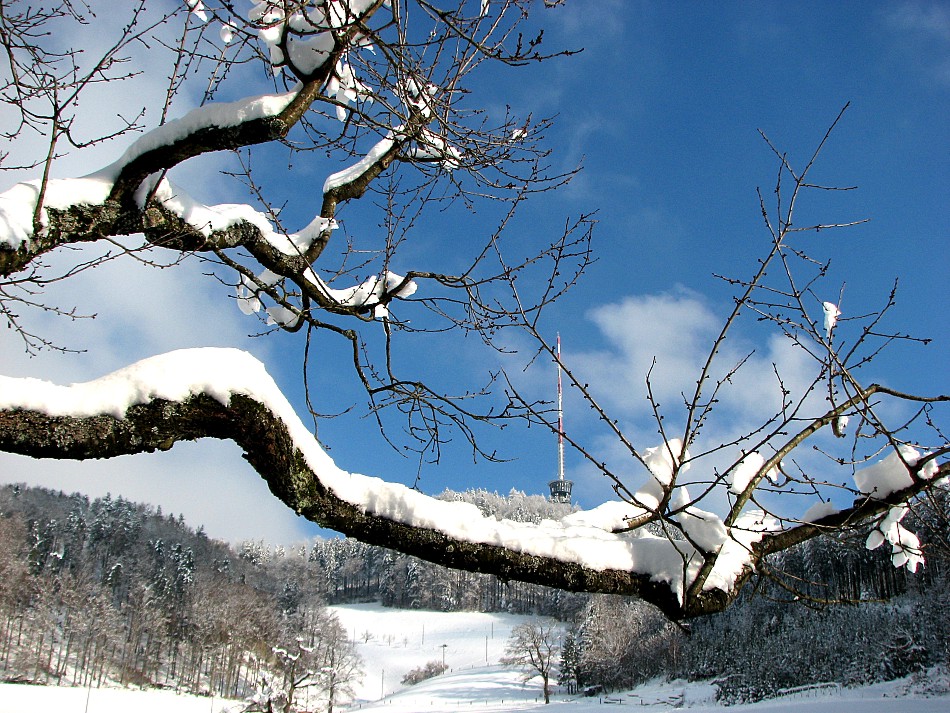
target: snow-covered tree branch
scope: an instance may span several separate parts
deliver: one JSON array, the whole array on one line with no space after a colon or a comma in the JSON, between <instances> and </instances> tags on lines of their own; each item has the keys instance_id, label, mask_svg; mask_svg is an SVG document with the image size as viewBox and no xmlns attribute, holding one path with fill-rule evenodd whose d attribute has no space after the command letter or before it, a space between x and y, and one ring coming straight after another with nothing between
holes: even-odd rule
<instances>
[{"instance_id":1,"label":"snow-covered tree branch","mask_svg":"<svg viewBox=\"0 0 950 713\"><path fill-rule=\"evenodd\" d=\"M405 486L347 472L333 462L258 361L230 348L178 351L141 362L92 382L70 386L4 377L0 383L0 450L41 458L86 459L167 450L180 440L233 439L279 500L301 516L354 537L446 565L574 590L637 595L677 620L719 611L730 603L766 556L826 532L863 528L868 547L890 544L894 564L914 571L923 559L919 543L900 523L912 499L949 474L943 410L950 396L905 394L896 388L859 380L860 370L889 344L913 339L883 326L894 295L878 310L856 318L822 282L826 268L799 241L801 235L845 227L852 223L797 225L797 207L805 193L829 188L812 184L810 174L831 130L801 170L769 142L779 164L774 207L760 199L767 241L751 278L723 277L735 292L734 305L696 370L695 387L674 408L660 402L652 372L644 375L657 433L652 445L639 443L546 339L546 309L576 283L592 261L590 215L570 219L538 249L521 249L505 241L517 211L532 195L564 185L576 172L550 169L543 137L549 121L483 113L469 82L480 71L540 62L568 52L541 53L541 38L520 33L530 1L460 1L451 10L423 0L255 0L246 14L227 2L134 3L103 50L85 53L49 39L97 26L94 14L68 2L0 5L5 50L2 99L17 117L8 140L42 140L34 156L12 167L36 172L0 195L0 310L29 352L61 345L29 328L24 312L43 309L75 318L75 310L44 303L43 286L119 256L162 266L195 259L233 291L221 309L238 309L269 329L341 339L367 401L366 412L392 442L401 430L410 449L436 462L450 431L466 440L475 454L492 459L475 430L481 423L529 422L561 431L550 404L523 395L516 378L503 379L507 404L481 400L491 389L450 393L414 371L413 339L450 332L473 335L505 354L512 329L534 340L538 354L558 363L572 388L595 412L627 461L621 466L603 460L591 445L561 434L613 484L618 500L536 526L485 517L474 506L437 501ZM775 363L763 393L769 414L735 434L706 440L710 425L752 356L731 350L733 335L745 319L768 325L810 363L812 380L791 385ZM167 88L157 106L133 106L114 127L91 127L79 121L98 87L115 88L152 68L141 47L167 52ZM442 240L464 243L464 259L441 260L440 249L413 250L420 221L451 206L498 208L469 229L456 226ZM196 161L223 152L239 167L210 179L217 194L239 188L245 202L212 204L199 201L184 186ZM127 143L117 161L71 178L58 177L61 159L106 140ZM313 186L305 205L288 206L268 172L278 161L307 167L298 180ZM102 257L81 257L61 275L47 276L46 259L67 260L78 244L107 246ZM287 229L288 215L306 215L297 231ZM360 232L345 228L374 215Z\"/></svg>"},{"instance_id":2,"label":"snow-covered tree branch","mask_svg":"<svg viewBox=\"0 0 950 713\"><path fill-rule=\"evenodd\" d=\"M238 307L276 329L322 331L348 341L354 354L353 364L379 418L389 408L426 411L426 423L412 447L436 458L441 428L461 427L470 418L490 418L491 408L466 408L391 361L391 341L410 332L485 329L474 293L485 294L498 279L483 254L499 237L489 229L484 236L485 249L473 244L471 263L453 275L429 266L401 273L391 270L415 218L430 205L491 199L517 207L526 194L559 186L573 174L547 171L541 139L548 122L507 116L493 127L464 105L466 79L485 62L514 65L545 60L536 42L524 43L514 31L524 19L521 3L505 2L471 14L467 2L450 11L419 3L425 26L407 21L413 5L378 0L275 2L261 0L245 16L228 2L175 4L153 10L142 3L133 8L116 44L85 74L69 67L84 67L79 51L45 52L28 44L32 34L8 34L10 101L26 117L11 135L46 133L50 142L40 178L23 182L0 195L0 276L8 279L0 300L7 321L22 334L28 351L53 344L25 327L20 307L51 309L33 289L49 278L39 275L43 256L80 243L105 243L134 253L196 255L217 265L216 278L234 286ZM82 177L52 179L63 112L77 113L90 76L109 84L128 78L106 72L115 63L133 63L136 43L167 45L172 66L159 125L149 128L111 164ZM297 231L285 229L279 190L257 184L249 149L262 144L285 147L294 161L326 153L321 193L318 180L308 222ZM212 152L243 152L237 179L248 187L258 203L203 204L168 177L170 171ZM344 244L328 257L344 206L368 197L387 195L387 234L361 245ZM92 22L69 3L35 15L27 2L4 5L4 19L9 25L65 35ZM591 223L583 219L552 248L571 257L575 274L585 268ZM427 285L417 298L435 320L411 328L391 314L389 303L411 299L422 282ZM263 63L275 91L219 101L218 97L239 92ZM168 119L170 108L194 103L187 91L189 71L207 82L202 100L178 118ZM142 129L147 106L119 135ZM176 45L168 39L179 26L183 34ZM534 267L537 258L528 258L521 271Z\"/></svg>"}]
</instances>

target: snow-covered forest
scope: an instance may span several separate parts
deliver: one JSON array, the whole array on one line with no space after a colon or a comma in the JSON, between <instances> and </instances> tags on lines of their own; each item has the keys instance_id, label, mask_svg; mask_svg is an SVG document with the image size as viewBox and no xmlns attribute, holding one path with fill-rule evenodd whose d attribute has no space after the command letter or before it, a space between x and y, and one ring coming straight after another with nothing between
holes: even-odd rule
<instances>
[{"instance_id":1,"label":"snow-covered forest","mask_svg":"<svg viewBox=\"0 0 950 713\"><path fill-rule=\"evenodd\" d=\"M0 647L4 680L63 685L167 687L190 692L249 699L260 693L263 680L278 690L309 669L318 673L306 684L324 697L340 698L359 673L359 662L341 625L328 613L318 592L302 592L290 585L309 573L282 574L281 562L267 569L169 515L119 498L89 499L83 496L7 486L0 493L0 607L4 617Z\"/></svg>"},{"instance_id":2,"label":"snow-covered forest","mask_svg":"<svg viewBox=\"0 0 950 713\"><path fill-rule=\"evenodd\" d=\"M372 630L347 631L326 611L326 605L373 601L407 609L519 613L556 621L563 633L555 674L565 689L624 690L655 677L716 681L722 704L755 701L792 687L835 681L847 686L894 679L948 663L950 608L944 596L950 574L950 553L941 537L948 512L947 493L914 513L914 523L925 539L929 567L915 574L893 568L884 554L867 551L860 542L830 538L812 540L768 562L775 574L798 585L796 596L769 581L748 592L729 611L694 622L688 634L649 605L617 596L576 594L443 568L399 553L344 539L318 540L291 550L253 541L234 549L186 526L179 518L120 498L95 499L34 488L6 486L0 492L0 670L4 679L63 685L145 685L240 699L258 695L262 677L283 682L291 653L303 647L342 668L345 675L313 683L311 695L326 694L329 680L339 697L361 672L353 654L354 637L373 638ZM489 511L529 521L548 517L560 507L540 497L472 491L443 497L470 501Z\"/></svg>"}]
</instances>

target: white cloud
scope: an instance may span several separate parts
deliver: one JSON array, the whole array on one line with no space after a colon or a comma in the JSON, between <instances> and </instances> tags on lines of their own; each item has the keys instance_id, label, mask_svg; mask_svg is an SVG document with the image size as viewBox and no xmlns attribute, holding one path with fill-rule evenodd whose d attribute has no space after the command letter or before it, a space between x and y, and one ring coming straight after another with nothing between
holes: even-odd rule
<instances>
[{"instance_id":1,"label":"white cloud","mask_svg":"<svg viewBox=\"0 0 950 713\"><path fill-rule=\"evenodd\" d=\"M914 33L920 33L950 43L950 10L944 2L930 2L918 0L896 3L890 6L887 12L887 16L892 25L900 29Z\"/></svg>"},{"instance_id":2,"label":"white cloud","mask_svg":"<svg viewBox=\"0 0 950 713\"><path fill-rule=\"evenodd\" d=\"M204 275L209 267L194 259L172 267L158 268L127 256L121 256L98 267L49 284L38 297L42 302L83 315L96 314L94 319L71 319L36 310L20 310L27 328L61 345L84 353L63 355L47 351L32 359L24 353L22 343L12 330L5 330L0 339L3 349L0 366L7 375L42 377L53 374L58 381L84 380L96 377L139 359L161 352L184 347L236 345L263 353L267 348L266 342L246 340L246 333L259 327L258 323L242 317L227 288ZM108 247L92 245L59 252L48 257L48 275L59 275L71 265L102 254ZM170 252L152 251L145 256L160 262L175 257Z\"/></svg>"},{"instance_id":3,"label":"white cloud","mask_svg":"<svg viewBox=\"0 0 950 713\"><path fill-rule=\"evenodd\" d=\"M195 261L161 270L124 257L50 286L44 297L52 303L98 313L96 319L72 321L44 313L25 315L32 329L66 346L88 350L80 354L43 353L29 358L13 330L0 330L0 374L32 376L62 383L88 380L147 356L189 346L239 346L267 361L272 341L248 339L245 334L258 328L260 324L242 316L225 288L201 273L206 267ZM57 462L0 454L0 482L18 482L98 496L108 493L161 506L165 512L183 513L191 527L203 525L210 536L226 540L259 539L288 544L305 538L313 529L270 494L261 478L241 458L235 445L206 440L193 444L178 444L170 453L124 457L107 461ZM63 260L54 256L50 261L54 267Z\"/></svg>"},{"instance_id":4,"label":"white cloud","mask_svg":"<svg viewBox=\"0 0 950 713\"><path fill-rule=\"evenodd\" d=\"M928 80L941 87L950 86L950 7L945 3L932 0L909 0L889 5L883 12L885 28L894 31L900 47L906 50L908 66L913 70L922 71Z\"/></svg>"},{"instance_id":5,"label":"white cloud","mask_svg":"<svg viewBox=\"0 0 950 713\"><path fill-rule=\"evenodd\" d=\"M675 293L628 297L616 303L601 306L591 311L590 316L605 338L607 345L605 349L589 352L580 356L581 369L593 382L602 381L600 392L608 405L627 415L641 414L650 411L646 398L646 376L653 367L650 379L655 397L662 403L677 399L697 370L697 358L704 346L708 348L714 335L716 317L705 305L699 296L684 290Z\"/></svg>"},{"instance_id":6,"label":"white cloud","mask_svg":"<svg viewBox=\"0 0 950 713\"><path fill-rule=\"evenodd\" d=\"M683 287L667 293L631 297L593 309L590 316L605 338L605 347L578 355L577 365L604 404L624 418L640 420L653 414L647 395L647 374L653 395L669 419L680 428L684 423L675 416L685 414L684 399L691 398L703 366L728 314L715 312L701 296ZM744 364L731 376L718 395L717 411L727 412L732 420L741 414L754 422L774 412L782 402L777 370L786 388L799 392L809 384L816 365L806 353L779 334L769 335L763 343L755 344L739 336L737 329L718 350L704 393L709 397L718 379L723 379L744 360Z\"/></svg>"},{"instance_id":7,"label":"white cloud","mask_svg":"<svg viewBox=\"0 0 950 713\"><path fill-rule=\"evenodd\" d=\"M649 372L653 396L659 404L667 437L682 437L685 424L685 399L691 398L702 368L728 313L728 306L719 313L702 296L682 287L665 293L630 297L595 308L589 315L603 336L603 346L570 355L570 366L582 382L588 383L594 396L617 423L629 442L640 451L658 444L661 438L647 394L646 378ZM781 375L782 385L796 394L805 395L818 366L805 352L777 333L763 338L762 343L754 344L734 333L719 350L704 398L710 398L716 382L754 351L717 395L718 401L691 452L699 453L747 434L777 412L781 404L781 390L776 372ZM647 478L645 471L614 436L588 421L576 428L598 460L606 462L632 492ZM699 481L707 481L741 457L740 446L735 444L693 466L688 476ZM577 490L593 490L601 500L611 497L608 480L592 466L584 465L570 475L583 483ZM579 422L588 412L575 394L571 396L572 422ZM724 505L724 493L713 493L714 504ZM815 409L824 406L816 400Z\"/></svg>"}]
</instances>

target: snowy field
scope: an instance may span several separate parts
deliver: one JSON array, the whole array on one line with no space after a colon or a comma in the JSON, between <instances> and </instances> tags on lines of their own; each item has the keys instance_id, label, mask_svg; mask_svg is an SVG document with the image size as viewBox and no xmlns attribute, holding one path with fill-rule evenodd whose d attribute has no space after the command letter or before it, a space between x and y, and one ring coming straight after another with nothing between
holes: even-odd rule
<instances>
[{"instance_id":1,"label":"snowy field","mask_svg":"<svg viewBox=\"0 0 950 713\"><path fill-rule=\"evenodd\" d=\"M497 665L512 628L531 617L498 614L397 611L374 605L331 607L356 643L364 662L365 677L357 689L357 700L342 710L399 713L495 713L532 710L571 713L611 710L610 704L628 706L636 710L659 711L682 707L697 712L727 710L715 704L715 689L709 684L677 682L656 683L605 698L569 697L557 692L548 708L542 703L540 679L523 684L520 674ZM170 691L138 691L114 689L91 689L0 684L0 713L236 713L244 708L242 702L174 694ZM949 713L950 695L932 696L932 690L948 691L950 683L945 677L928 683L900 681L853 689L808 690L757 704L730 707L729 711L812 713ZM444 660L450 671L443 675L407 688L400 683L406 673L431 661Z\"/></svg>"},{"instance_id":2,"label":"snowy field","mask_svg":"<svg viewBox=\"0 0 950 713\"><path fill-rule=\"evenodd\" d=\"M357 642L357 650L364 660L364 680L357 690L357 698L364 701L374 701L404 688L400 682L408 672L432 661L444 662L450 673L464 673L498 663L513 628L536 617L481 613L449 613L413 610L394 611L375 604L330 607L352 639Z\"/></svg>"},{"instance_id":3,"label":"snowy field","mask_svg":"<svg viewBox=\"0 0 950 713\"><path fill-rule=\"evenodd\" d=\"M141 691L137 690L105 688L100 689L12 684L0 684L0 713L108 713L235 713L243 707L239 702L219 699L177 694L172 691L162 690Z\"/></svg>"},{"instance_id":4,"label":"snowy field","mask_svg":"<svg viewBox=\"0 0 950 713\"><path fill-rule=\"evenodd\" d=\"M465 710L474 713L501 713L505 711L534 711L538 713L603 713L619 706L623 709L646 711L666 711L681 708L700 713L707 711L725 712L777 713L787 711L791 713L949 713L950 697L915 697L906 682L881 684L856 690L826 691L807 691L779 699L725 708L716 704L713 686L700 683L670 682L639 687L633 691L611 695L609 699L555 696L548 707L542 703L540 682L533 681L524 687L518 675L495 666L482 669L453 673L417 685L375 703L351 706L348 711L360 710L372 713L458 713Z\"/></svg>"},{"instance_id":5,"label":"snowy field","mask_svg":"<svg viewBox=\"0 0 950 713\"><path fill-rule=\"evenodd\" d=\"M537 713L601 713L612 708L600 699L570 699L557 696L547 708L538 699L541 687L532 685L522 687L518 676L494 666L450 674L416 686L374 703L357 703L342 710L399 713L458 713L465 710L474 713L496 713L533 710ZM945 713L950 710L950 697L908 697L903 684L883 684L858 690L813 697L802 695L722 709L708 699L709 689L702 684L669 684L642 687L616 698L632 710L653 711L672 710L685 693L685 708L700 713L704 711L770 713ZM0 684L0 713L236 713L244 708L240 702L181 695L168 691L143 691L69 688Z\"/></svg>"}]
</instances>

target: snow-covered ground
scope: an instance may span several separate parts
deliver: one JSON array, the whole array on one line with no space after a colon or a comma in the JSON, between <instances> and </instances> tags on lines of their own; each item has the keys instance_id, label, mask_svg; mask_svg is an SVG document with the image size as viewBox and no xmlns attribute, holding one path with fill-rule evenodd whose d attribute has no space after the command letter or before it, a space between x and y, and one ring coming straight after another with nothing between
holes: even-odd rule
<instances>
[{"instance_id":1,"label":"snow-covered ground","mask_svg":"<svg viewBox=\"0 0 950 713\"><path fill-rule=\"evenodd\" d=\"M925 697L920 690L908 689L908 681L879 684L859 689L811 690L768 701L725 708L716 704L714 688L709 684L678 681L649 684L628 692L602 697L581 698L556 695L549 706L544 706L540 696L540 683L535 680L523 686L517 674L494 666L448 674L417 685L373 704L358 704L348 709L375 713L458 713L465 710L474 713L501 713L505 711L533 711L540 713L603 713L615 703L644 711L665 711L681 707L696 712L775 713L787 711L791 713L947 713L950 709L950 696Z\"/></svg>"},{"instance_id":2,"label":"snow-covered ground","mask_svg":"<svg viewBox=\"0 0 950 713\"><path fill-rule=\"evenodd\" d=\"M364 680L356 689L358 701L373 701L405 688L400 682L407 673L432 661L444 662L450 673L472 673L473 668L483 673L486 666L496 665L504 653L506 643L514 626L535 617L471 612L459 613L387 609L375 603L330 607L352 639L357 642L358 651L364 660Z\"/></svg>"},{"instance_id":3,"label":"snow-covered ground","mask_svg":"<svg viewBox=\"0 0 950 713\"><path fill-rule=\"evenodd\" d=\"M532 617L476 613L448 613L388 610L376 604L331 607L355 641L365 664L365 677L357 689L357 700L343 710L397 713L493 713L534 710L538 713L603 713L608 702L635 706L637 710L660 711L682 706L698 713L725 710L715 703L715 687L704 683L658 682L605 698L569 697L559 692L545 709L538 678L523 684L520 674L497 665L512 628ZM243 708L240 702L175 694L170 691L143 691L46 687L0 683L0 713L190 713L235 713ZM950 710L950 696L931 694L950 689L950 681L946 676L929 682L896 681L857 689L826 688L801 691L780 699L733 707L729 711L815 713L945 713ZM445 674L408 688L400 683L406 673L431 661L443 661L451 669Z\"/></svg>"},{"instance_id":4,"label":"snow-covered ground","mask_svg":"<svg viewBox=\"0 0 950 713\"><path fill-rule=\"evenodd\" d=\"M0 687L0 713L228 713L241 710L239 702L215 698L176 694L172 691L155 689L144 691L132 689L41 686L3 683Z\"/></svg>"}]
</instances>

